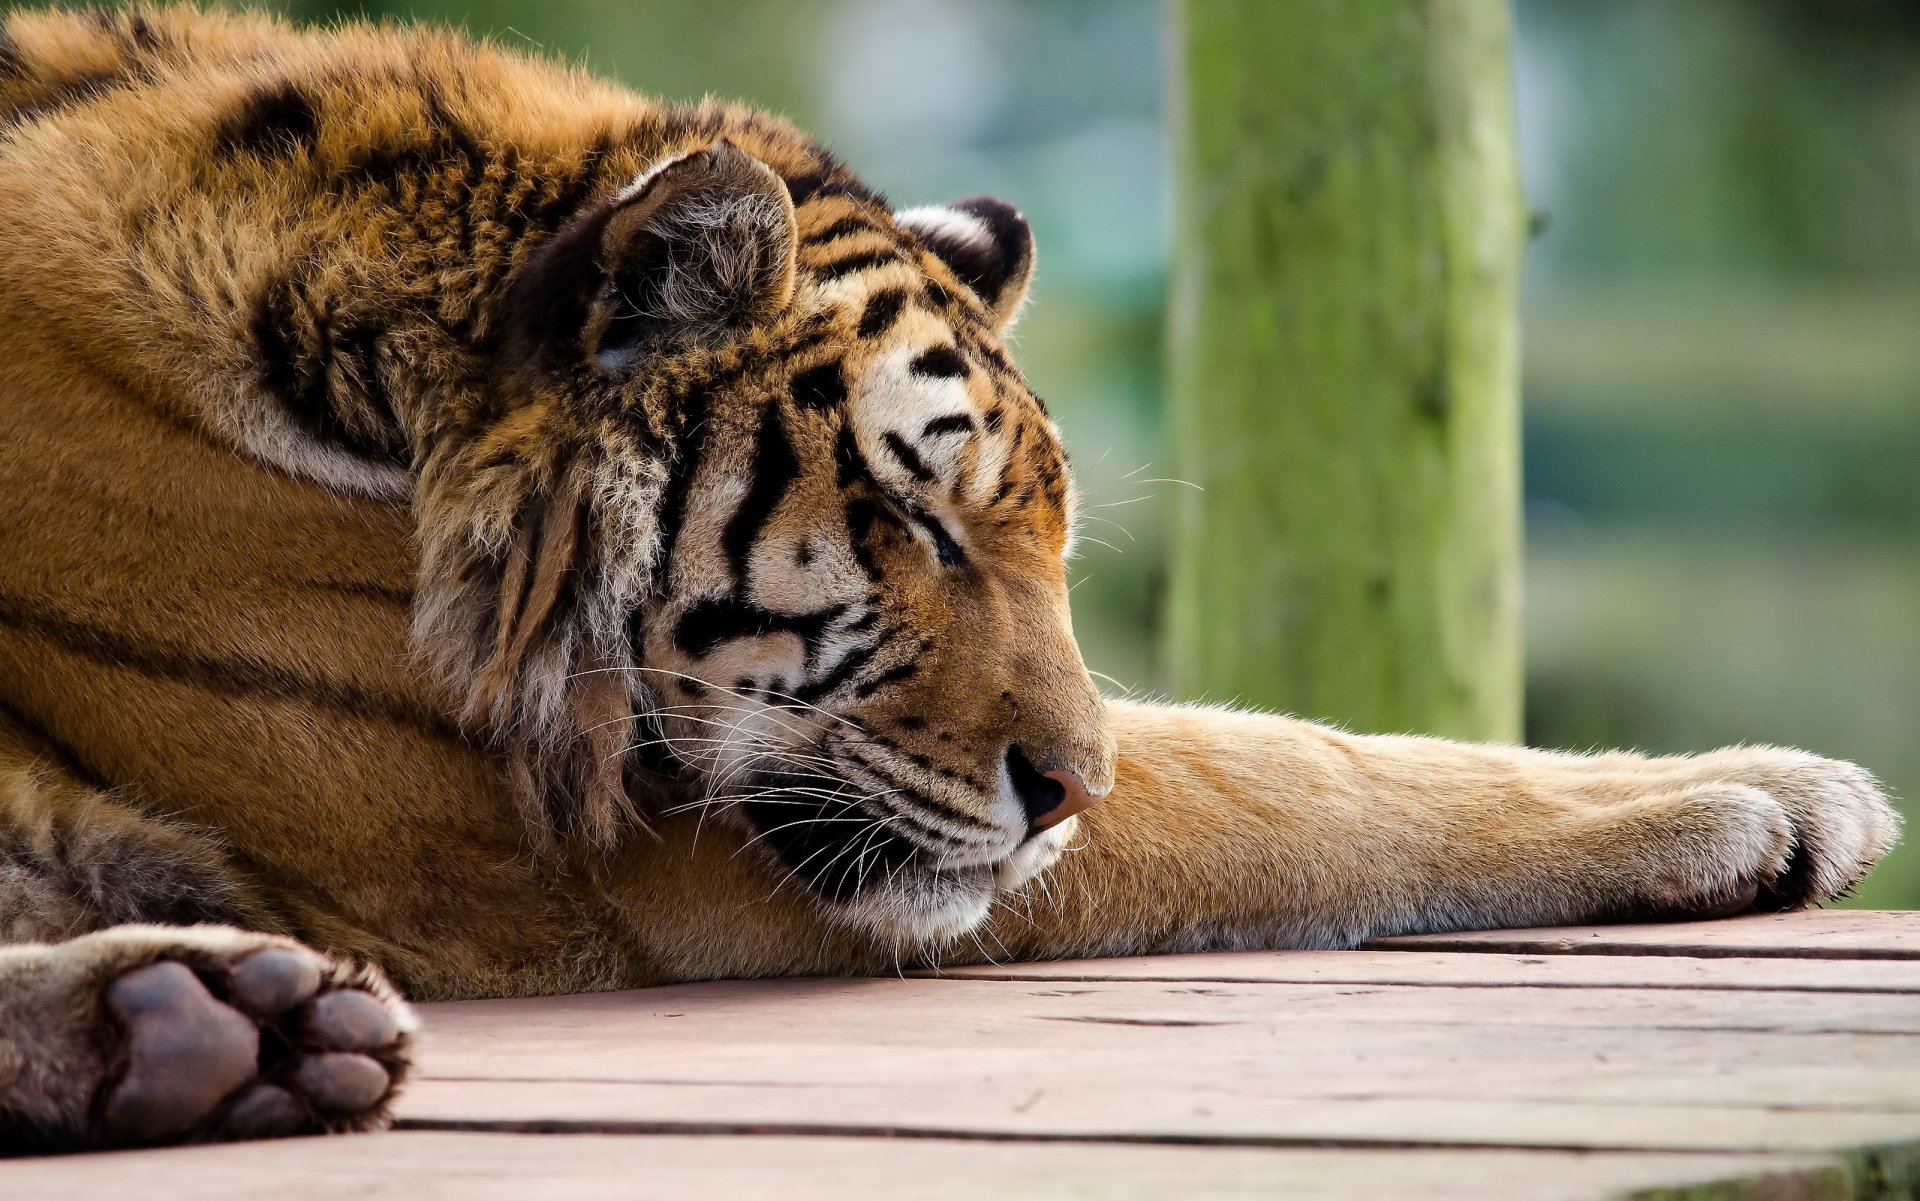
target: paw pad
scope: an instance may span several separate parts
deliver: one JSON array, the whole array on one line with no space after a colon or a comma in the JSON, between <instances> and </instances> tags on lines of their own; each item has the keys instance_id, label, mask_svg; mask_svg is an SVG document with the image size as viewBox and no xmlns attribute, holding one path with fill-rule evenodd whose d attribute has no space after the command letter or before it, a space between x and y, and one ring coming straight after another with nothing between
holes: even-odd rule
<instances>
[{"instance_id":1,"label":"paw pad","mask_svg":"<svg viewBox=\"0 0 1920 1201\"><path fill-rule=\"evenodd\" d=\"M128 1032L128 1067L120 1086L112 1093L103 1116L111 1136L123 1142L156 1142L183 1135L223 1099L253 1076L259 1048L259 1030L243 1015L216 1000L191 970L179 963L163 962L132 971L115 981L108 993L108 1004Z\"/></svg>"},{"instance_id":2,"label":"paw pad","mask_svg":"<svg viewBox=\"0 0 1920 1201\"><path fill-rule=\"evenodd\" d=\"M124 1031L126 1067L99 1109L105 1137L115 1144L148 1144L200 1137L259 1138L347 1127L375 1116L392 1089L396 1067L403 1065L402 1024L393 1006L365 990L326 986L326 963L313 953L272 946L237 958L224 972L203 966L200 974L182 962L162 961L126 972L107 986L105 1003Z\"/></svg>"}]
</instances>

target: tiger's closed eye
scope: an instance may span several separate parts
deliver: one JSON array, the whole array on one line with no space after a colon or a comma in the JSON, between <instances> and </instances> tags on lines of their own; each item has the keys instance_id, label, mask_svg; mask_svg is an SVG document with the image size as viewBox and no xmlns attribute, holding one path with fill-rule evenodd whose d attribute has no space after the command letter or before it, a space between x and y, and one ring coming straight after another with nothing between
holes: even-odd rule
<instances>
[{"instance_id":1,"label":"tiger's closed eye","mask_svg":"<svg viewBox=\"0 0 1920 1201\"><path fill-rule=\"evenodd\" d=\"M966 553L941 522L923 513L914 513L914 519L927 533L933 542L937 560L944 568L955 568L966 563Z\"/></svg>"}]
</instances>

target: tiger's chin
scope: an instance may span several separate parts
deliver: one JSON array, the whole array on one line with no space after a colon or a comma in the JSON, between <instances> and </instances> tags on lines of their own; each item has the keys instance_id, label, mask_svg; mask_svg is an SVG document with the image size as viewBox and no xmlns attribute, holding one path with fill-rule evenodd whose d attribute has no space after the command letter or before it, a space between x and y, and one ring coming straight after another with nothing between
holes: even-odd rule
<instances>
[{"instance_id":1,"label":"tiger's chin","mask_svg":"<svg viewBox=\"0 0 1920 1201\"><path fill-rule=\"evenodd\" d=\"M985 922L998 895L1019 891L1059 860L1073 836L1078 821L1070 819L1023 842L1011 855L997 863L949 867L915 864L831 907L838 921L894 944L936 949L972 932Z\"/></svg>"}]
</instances>

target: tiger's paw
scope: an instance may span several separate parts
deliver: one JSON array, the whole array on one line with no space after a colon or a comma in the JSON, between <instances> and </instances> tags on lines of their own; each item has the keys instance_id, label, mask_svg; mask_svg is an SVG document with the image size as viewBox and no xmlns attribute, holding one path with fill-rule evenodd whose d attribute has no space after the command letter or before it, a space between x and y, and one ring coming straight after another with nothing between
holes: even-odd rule
<instances>
[{"instance_id":1,"label":"tiger's paw","mask_svg":"<svg viewBox=\"0 0 1920 1201\"><path fill-rule=\"evenodd\" d=\"M121 1028L126 1068L122 1077L108 1085L98 1108L106 1140L117 1145L165 1142L198 1136L219 1139L274 1137L336 1129L364 1129L381 1123L405 1059L406 1012L370 992L328 982L327 962L311 951L271 947L198 972L179 960L162 960L122 974L107 987L105 1004Z\"/></svg>"},{"instance_id":2,"label":"tiger's paw","mask_svg":"<svg viewBox=\"0 0 1920 1201\"><path fill-rule=\"evenodd\" d=\"M1644 890L1650 917L1707 917L1796 909L1845 895L1897 842L1902 820L1873 776L1853 764L1774 748L1738 748L1695 759L1705 778L1675 793L1646 802L1658 815L1653 830L1662 851L1656 858L1663 865Z\"/></svg>"},{"instance_id":3,"label":"tiger's paw","mask_svg":"<svg viewBox=\"0 0 1920 1201\"><path fill-rule=\"evenodd\" d=\"M376 970L338 961L290 940L216 927L123 927L45 948L42 1006L67 1006L66 1028L82 1036L88 1053L49 1054L44 1067L76 1077L93 1076L90 1098L53 1121L37 1121L42 1147L94 1147L233 1140L373 1129L387 1124L390 1104L407 1070L413 1015Z\"/></svg>"},{"instance_id":4,"label":"tiger's paw","mask_svg":"<svg viewBox=\"0 0 1920 1201\"><path fill-rule=\"evenodd\" d=\"M1766 793L1787 812L1794 839L1779 870L1761 881L1754 907L1765 912L1794 909L1846 895L1899 840L1902 819L1875 777L1854 764L1791 751L1755 750L1742 776L1743 782Z\"/></svg>"}]
</instances>

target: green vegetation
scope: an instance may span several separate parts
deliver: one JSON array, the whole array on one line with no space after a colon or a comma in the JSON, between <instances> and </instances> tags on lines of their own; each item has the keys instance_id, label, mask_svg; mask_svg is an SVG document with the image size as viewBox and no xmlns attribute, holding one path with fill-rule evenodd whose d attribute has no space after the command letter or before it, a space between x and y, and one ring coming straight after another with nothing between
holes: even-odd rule
<instances>
[{"instance_id":1,"label":"green vegetation","mask_svg":"<svg viewBox=\"0 0 1920 1201\"><path fill-rule=\"evenodd\" d=\"M1181 37L1169 402L1178 473L1204 490L1182 498L1173 544L1169 636L1176 690L1327 718L1361 730L1515 740L1520 736L1517 295L1524 222L1513 150L1507 6L1476 0L1272 3L1188 0L1177 7Z\"/></svg>"}]
</instances>

